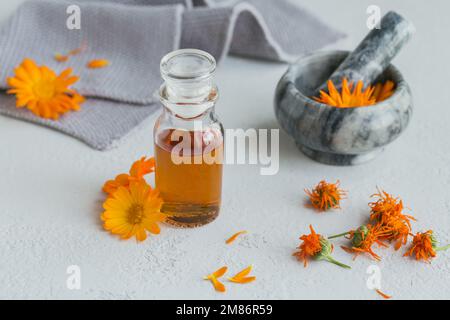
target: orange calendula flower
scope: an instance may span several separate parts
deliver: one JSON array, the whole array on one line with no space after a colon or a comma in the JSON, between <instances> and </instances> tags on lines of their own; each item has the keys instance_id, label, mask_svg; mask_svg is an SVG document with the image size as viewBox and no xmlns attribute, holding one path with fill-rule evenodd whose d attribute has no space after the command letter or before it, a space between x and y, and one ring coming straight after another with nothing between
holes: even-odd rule
<instances>
[{"instance_id":1,"label":"orange calendula flower","mask_svg":"<svg viewBox=\"0 0 450 320\"><path fill-rule=\"evenodd\" d=\"M159 195L159 193L156 189L152 189L145 181L139 181L130 183L129 188L119 187L115 193L113 198L108 198L103 205L105 210L101 217L104 222L104 228L114 234L118 235L123 239L128 239L135 236L138 241L144 241L147 237L147 231L153 234L159 234L160 230L158 223L165 221L166 215L160 212L163 202Z\"/></svg>"},{"instance_id":2,"label":"orange calendula flower","mask_svg":"<svg viewBox=\"0 0 450 320\"><path fill-rule=\"evenodd\" d=\"M221 277L227 272L228 268L225 266L221 268L217 270L211 274L205 277L204 276L204 280L208 280L211 281L216 291L223 292L227 291L226 290L225 285L217 279Z\"/></svg>"},{"instance_id":3,"label":"orange calendula flower","mask_svg":"<svg viewBox=\"0 0 450 320\"><path fill-rule=\"evenodd\" d=\"M87 67L93 69L103 68L109 65L110 63L108 60L104 59L96 59L88 62Z\"/></svg>"},{"instance_id":4,"label":"orange calendula flower","mask_svg":"<svg viewBox=\"0 0 450 320\"><path fill-rule=\"evenodd\" d=\"M229 281L236 283L244 284L252 282L256 280L256 277L252 276L248 276L252 270L252 266L249 266L232 277L228 278Z\"/></svg>"},{"instance_id":5,"label":"orange calendula flower","mask_svg":"<svg viewBox=\"0 0 450 320\"><path fill-rule=\"evenodd\" d=\"M70 111L75 111L80 109L80 105L85 99L74 90L69 88L73 84L78 81L79 77L71 75L72 69L67 69L58 76L54 71L45 66L37 66L33 60L29 59L25 59L20 66L15 69L15 76L7 78L7 83L12 89L8 90L7 93L16 95L16 107L21 108L25 107L38 116L47 119L57 120L63 114Z\"/></svg>"},{"instance_id":6,"label":"orange calendula flower","mask_svg":"<svg viewBox=\"0 0 450 320\"><path fill-rule=\"evenodd\" d=\"M344 78L342 80L342 89L340 93L337 89L334 84L330 79L327 83L328 87L328 93L322 90L320 92L320 97L312 97L315 101L339 108L345 108L369 106L388 98L393 94L394 83L390 80L383 84L378 84L374 86L368 86L364 91L363 89L364 85L362 81L357 82L356 87L352 83L348 83L348 79Z\"/></svg>"},{"instance_id":7,"label":"orange calendula flower","mask_svg":"<svg viewBox=\"0 0 450 320\"><path fill-rule=\"evenodd\" d=\"M236 233L226 240L226 244L230 244L236 240L240 235L245 234L248 232L246 231L241 231Z\"/></svg>"},{"instance_id":8,"label":"orange calendula flower","mask_svg":"<svg viewBox=\"0 0 450 320\"><path fill-rule=\"evenodd\" d=\"M343 236L347 236L351 240L352 246L350 248L342 246L342 249L350 253L354 253L356 258L359 254L363 253L367 253L371 256L376 260L381 260L381 258L372 250L372 246L375 244L386 247L386 245L380 241L382 238L389 234L389 230L387 228L380 225L375 225L375 226L368 224L369 225L364 225L355 230L340 234L329 237L331 239Z\"/></svg>"},{"instance_id":9,"label":"orange calendula flower","mask_svg":"<svg viewBox=\"0 0 450 320\"><path fill-rule=\"evenodd\" d=\"M391 232L383 238L390 241L395 241L395 249L398 250L401 246L406 244L411 231L411 221L415 221L414 217L403 213L404 208L402 200L396 198L384 191L379 191L378 193L373 195L372 197L378 197L377 201L369 203L371 210L370 220L374 221L379 224L385 227L391 231Z\"/></svg>"},{"instance_id":10,"label":"orange calendula flower","mask_svg":"<svg viewBox=\"0 0 450 320\"><path fill-rule=\"evenodd\" d=\"M340 208L340 201L346 196L346 192L339 188L339 180L335 183L328 183L323 180L311 190L305 189L306 194L309 196L311 204L314 208L320 211L327 211L325 210Z\"/></svg>"},{"instance_id":11,"label":"orange calendula flower","mask_svg":"<svg viewBox=\"0 0 450 320\"><path fill-rule=\"evenodd\" d=\"M134 163L131 168L128 174L121 174L117 176L114 180L110 180L105 183L103 187L103 191L108 194L108 196L112 197L119 187L128 187L131 182L143 180L144 176L155 171L155 161L154 157L150 158L143 157Z\"/></svg>"},{"instance_id":12,"label":"orange calendula flower","mask_svg":"<svg viewBox=\"0 0 450 320\"><path fill-rule=\"evenodd\" d=\"M308 259L324 260L342 267L351 269L350 267L337 261L330 256L333 250L333 245L325 238L319 234L318 235L310 224L310 230L312 232L308 235L302 235L299 239L303 241L297 249L300 250L292 254L299 260L304 262L304 266L307 266Z\"/></svg>"},{"instance_id":13,"label":"orange calendula flower","mask_svg":"<svg viewBox=\"0 0 450 320\"><path fill-rule=\"evenodd\" d=\"M418 232L413 238L413 242L410 248L403 256L414 256L418 260L423 260L429 263L432 258L436 257L436 252L445 250L450 249L450 245L439 247L436 239L434 235L432 229L422 233Z\"/></svg>"}]
</instances>

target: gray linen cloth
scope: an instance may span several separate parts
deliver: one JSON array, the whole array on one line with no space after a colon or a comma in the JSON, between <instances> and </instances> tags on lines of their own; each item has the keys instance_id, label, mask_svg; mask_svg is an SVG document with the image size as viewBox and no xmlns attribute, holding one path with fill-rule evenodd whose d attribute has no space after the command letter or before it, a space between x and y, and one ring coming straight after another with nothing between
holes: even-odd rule
<instances>
[{"instance_id":1,"label":"gray linen cloth","mask_svg":"<svg viewBox=\"0 0 450 320\"><path fill-rule=\"evenodd\" d=\"M67 2L60 0L38 0L25 2L0 29L0 89L7 89L6 78L14 75L14 69L27 57L32 58L39 65L45 64L58 73L71 66L80 79L73 87L88 98L79 111L67 113L56 121L38 118L28 110L15 108L15 97L0 93L0 113L5 115L51 127L81 140L97 150L109 149L147 117L155 112L159 105L154 94L160 85L159 61L166 53L179 48L195 48L208 51L219 60L229 53L243 56L290 62L300 55L320 48L341 38L342 34L328 27L297 5L285 0L248 0L244 1L206 0L107 0ZM81 29L69 30L66 26L67 8L75 3L81 8ZM85 43L87 48L83 53L72 57L65 63L56 62L53 57L56 52L64 54ZM88 69L85 64L92 59L108 59L112 65L102 69Z\"/></svg>"}]
</instances>

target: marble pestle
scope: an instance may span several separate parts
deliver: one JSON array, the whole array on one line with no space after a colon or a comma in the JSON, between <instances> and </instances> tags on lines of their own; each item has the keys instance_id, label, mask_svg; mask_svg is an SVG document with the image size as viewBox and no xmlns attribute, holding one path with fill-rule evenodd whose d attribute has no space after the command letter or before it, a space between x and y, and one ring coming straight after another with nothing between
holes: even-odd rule
<instances>
[{"instance_id":1,"label":"marble pestle","mask_svg":"<svg viewBox=\"0 0 450 320\"><path fill-rule=\"evenodd\" d=\"M329 78L335 85L340 91L342 80L345 76L349 82L354 82L363 81L365 86L372 84L384 71L388 67L392 60L411 37L415 30L413 24L395 12L389 11L381 20L378 28L372 29L358 46L342 63L331 75ZM328 92L327 81L317 88L317 92L321 90Z\"/></svg>"}]
</instances>

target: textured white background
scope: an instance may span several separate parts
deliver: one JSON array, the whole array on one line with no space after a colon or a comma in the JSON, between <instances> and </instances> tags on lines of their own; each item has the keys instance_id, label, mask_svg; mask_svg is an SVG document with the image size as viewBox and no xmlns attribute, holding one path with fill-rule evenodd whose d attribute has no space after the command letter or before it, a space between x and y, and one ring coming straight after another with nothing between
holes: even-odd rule
<instances>
[{"instance_id":1,"label":"textured white background","mask_svg":"<svg viewBox=\"0 0 450 320\"><path fill-rule=\"evenodd\" d=\"M448 41L450 4L447 0L419 1L314 0L299 1L333 25L348 33L350 38L332 48L352 49L368 31L365 26L367 5L378 3L384 12L394 8L414 22L418 30L413 40L394 61L412 86L415 103L413 120L406 132L372 163L354 167L335 167L318 164L303 156L288 137L282 133L280 150L281 162L280 173L275 176L260 176L257 166L226 166L221 216L214 223L199 229L183 230L164 227L160 236L152 237L142 244L121 241L102 230L99 218L104 197L100 190L104 181L126 171L134 160L143 155L152 155L152 128L156 116L149 119L117 149L103 153L92 150L76 140L46 128L0 116L0 298L116 298L261 299L265 298L286 299L306 298L379 299L377 295L366 287L366 268L375 262L361 256L353 263L349 255L336 248L334 257L353 266L351 272L323 262L314 262L306 269L290 255L298 244L298 236L306 231L310 222L322 234L342 232L364 223L368 215L367 201L377 185L401 197L419 220L414 226L415 231L433 228L443 242L450 242L450 171L449 167L450 151L450 92L448 85L450 47ZM274 115L272 100L275 86L287 65L228 57L220 67L216 78L222 93L217 112L227 128L278 128ZM442 253L429 265L401 257L404 250L380 249L383 290L399 299L449 299L450 252ZM339 179L350 194L341 211L319 214L303 207L304 189L324 178L331 180ZM228 285L226 294L216 293L209 282L201 280L203 276L226 264L235 272L253 263L257 282L247 285ZM66 268L73 264L81 266L82 290L68 290L66 286ZM0 18L2 23L21 1L1 1ZM242 228L251 233L230 246L224 245L224 239Z\"/></svg>"}]
</instances>

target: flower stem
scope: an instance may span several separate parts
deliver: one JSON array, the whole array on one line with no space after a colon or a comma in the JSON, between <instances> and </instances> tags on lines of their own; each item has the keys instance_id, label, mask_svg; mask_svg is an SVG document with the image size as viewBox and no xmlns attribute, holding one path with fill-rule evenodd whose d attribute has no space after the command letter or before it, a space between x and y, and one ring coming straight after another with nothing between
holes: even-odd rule
<instances>
[{"instance_id":1,"label":"flower stem","mask_svg":"<svg viewBox=\"0 0 450 320\"><path fill-rule=\"evenodd\" d=\"M329 262L344 268L351 269L351 267L340 262L336 260L330 256L329 256L325 259Z\"/></svg>"},{"instance_id":2,"label":"flower stem","mask_svg":"<svg viewBox=\"0 0 450 320\"><path fill-rule=\"evenodd\" d=\"M351 232L346 232L344 233L343 233L335 235L328 237L328 239L331 239L341 237L349 234Z\"/></svg>"},{"instance_id":3,"label":"flower stem","mask_svg":"<svg viewBox=\"0 0 450 320\"><path fill-rule=\"evenodd\" d=\"M445 246L440 247L433 249L436 251L443 251L449 249L450 249L450 244Z\"/></svg>"}]
</instances>

